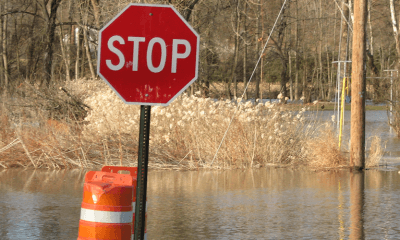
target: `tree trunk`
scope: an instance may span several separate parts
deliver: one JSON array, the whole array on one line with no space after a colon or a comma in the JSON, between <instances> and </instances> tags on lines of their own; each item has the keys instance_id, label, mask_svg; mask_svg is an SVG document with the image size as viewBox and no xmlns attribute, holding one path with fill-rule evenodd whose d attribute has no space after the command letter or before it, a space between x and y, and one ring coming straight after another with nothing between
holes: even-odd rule
<instances>
[{"instance_id":1,"label":"tree trunk","mask_svg":"<svg viewBox=\"0 0 400 240\"><path fill-rule=\"evenodd\" d=\"M378 77L379 75L379 71L374 62L373 38L372 34L371 15L371 0L369 0L368 3L368 23L370 39L369 44L367 44L367 64L368 68L370 68L372 77ZM376 100L380 99L379 86L379 79L375 78L372 80L372 84L374 93L373 99Z\"/></svg>"},{"instance_id":2,"label":"tree trunk","mask_svg":"<svg viewBox=\"0 0 400 240\"><path fill-rule=\"evenodd\" d=\"M264 14L263 9L264 3L262 3L261 6L261 40L261 51L265 50L265 51L267 50L262 48L264 48ZM261 86L262 86L264 70L264 56L267 54L264 52L259 53L263 55L261 55L260 72L260 82ZM262 103L263 97L263 90L265 89L260 89L260 97Z\"/></svg>"},{"instance_id":3,"label":"tree trunk","mask_svg":"<svg viewBox=\"0 0 400 240\"><path fill-rule=\"evenodd\" d=\"M305 56L303 60L304 61L303 72L302 91L303 103L309 103L311 100L308 98L310 97L308 92L307 83L307 60Z\"/></svg>"},{"instance_id":4,"label":"tree trunk","mask_svg":"<svg viewBox=\"0 0 400 240\"><path fill-rule=\"evenodd\" d=\"M35 9L34 12L32 23L30 26L28 34L29 38L29 40L27 52L27 63L25 75L25 77L32 85L34 82L34 80L32 79L33 61L33 56L35 48L34 34L34 30L36 25L37 15L36 16L37 10L37 3L35 3L34 8Z\"/></svg>"},{"instance_id":5,"label":"tree trunk","mask_svg":"<svg viewBox=\"0 0 400 240\"><path fill-rule=\"evenodd\" d=\"M331 62L328 49L326 46L326 51L327 61L326 66L327 64L327 81L328 89L327 100L330 101L331 101L332 97L332 79L330 66Z\"/></svg>"},{"instance_id":6,"label":"tree trunk","mask_svg":"<svg viewBox=\"0 0 400 240\"><path fill-rule=\"evenodd\" d=\"M232 81L234 82L234 88L233 93L234 97L237 97L237 77L236 70L238 62L239 52L239 40L240 34L239 36L240 26L240 13L239 9L240 5L240 0L236 0L236 5L235 16L236 14L235 23L236 27L235 32L235 44L234 57L234 61L232 69L232 76L230 80L229 81L227 88L227 93L229 100L231 97L231 91L230 89Z\"/></svg>"},{"instance_id":7,"label":"tree trunk","mask_svg":"<svg viewBox=\"0 0 400 240\"><path fill-rule=\"evenodd\" d=\"M7 48L7 15L3 15L5 16L1 17L1 25L2 31L1 35L2 39L2 49L3 67L2 65L4 76L4 90L6 94L7 94L9 86L9 74L8 67ZM4 2L2 6L0 12L6 12L7 10L7 4L5 3Z\"/></svg>"},{"instance_id":8,"label":"tree trunk","mask_svg":"<svg viewBox=\"0 0 400 240\"><path fill-rule=\"evenodd\" d=\"M16 54L17 70L17 76L19 79L20 75L20 51L19 38L17 28L17 20L15 17L14 22L14 27L16 42Z\"/></svg>"},{"instance_id":9,"label":"tree trunk","mask_svg":"<svg viewBox=\"0 0 400 240\"><path fill-rule=\"evenodd\" d=\"M322 53L323 49L322 45L323 35L323 23L322 16L322 0L319 0L319 18L321 19L319 22L320 31L319 42L319 51L318 55L319 67L319 77L320 91L321 99L324 100L325 100L324 78L323 64L322 59Z\"/></svg>"},{"instance_id":10,"label":"tree trunk","mask_svg":"<svg viewBox=\"0 0 400 240\"><path fill-rule=\"evenodd\" d=\"M288 81L287 70L288 72L287 66L288 68L288 61L285 59L280 57L282 66L281 75L281 79L280 83L281 89L280 91L285 99L286 95L287 97L287 89L286 85Z\"/></svg>"},{"instance_id":11,"label":"tree trunk","mask_svg":"<svg viewBox=\"0 0 400 240\"><path fill-rule=\"evenodd\" d=\"M85 44L86 55L88 62L89 68L91 73L91 77L92 79L96 79L96 75L94 69L91 55L90 50L90 48L88 38L87 28L86 25L83 29L84 35L84 40Z\"/></svg>"},{"instance_id":12,"label":"tree trunk","mask_svg":"<svg viewBox=\"0 0 400 240\"><path fill-rule=\"evenodd\" d=\"M256 52L255 57L256 64L259 58L260 50L260 27L261 8L260 0L257 1L258 5L258 13L256 21L256 44L255 48ZM260 97L260 77L256 74L253 76L256 78L255 81L255 100L259 99ZM258 66L260 70L262 67L262 66Z\"/></svg>"},{"instance_id":13,"label":"tree trunk","mask_svg":"<svg viewBox=\"0 0 400 240\"><path fill-rule=\"evenodd\" d=\"M246 23L247 15L247 3L245 0L244 5L244 21L243 19L244 29L243 38L244 46L243 65L243 78L244 90L247 83L247 45L248 47L247 38L247 27ZM246 100L248 99L248 95L247 92L248 91L244 92L244 99Z\"/></svg>"},{"instance_id":14,"label":"tree trunk","mask_svg":"<svg viewBox=\"0 0 400 240\"><path fill-rule=\"evenodd\" d=\"M44 37L45 41L44 58L44 75L40 85L43 86L44 83L48 88L52 79L53 52L53 47L55 35L56 20L57 14L57 10L61 1L62 0L50 0L50 12L48 12L46 3L48 2L45 0L42 1L42 9L44 17L46 21L46 29Z\"/></svg>"},{"instance_id":15,"label":"tree trunk","mask_svg":"<svg viewBox=\"0 0 400 240\"><path fill-rule=\"evenodd\" d=\"M295 91L294 96L295 94L295 100L297 101L300 99L299 94L299 83L298 81L300 68L299 70L299 56L298 52L299 48L299 28L298 9L298 1L296 1L296 13L295 36L295 67L296 71L295 76Z\"/></svg>"},{"instance_id":16,"label":"tree trunk","mask_svg":"<svg viewBox=\"0 0 400 240\"><path fill-rule=\"evenodd\" d=\"M308 99L306 95L307 91L307 57L304 52L305 52L305 41L303 41L303 47L302 45L303 53L303 72L302 89L302 93L303 103L308 103ZM305 36L305 20L303 20L303 36Z\"/></svg>"},{"instance_id":17,"label":"tree trunk","mask_svg":"<svg viewBox=\"0 0 400 240\"><path fill-rule=\"evenodd\" d=\"M84 38L83 34L81 34L80 37L81 37L80 42L81 43L80 46L81 51L80 55L81 53L80 69L81 77L86 77L85 66L85 57L86 55L84 51L85 51L84 40ZM84 31L84 26L82 29L82 32Z\"/></svg>"},{"instance_id":18,"label":"tree trunk","mask_svg":"<svg viewBox=\"0 0 400 240\"><path fill-rule=\"evenodd\" d=\"M288 78L288 74L287 70L288 66L288 51L286 44L284 43L285 35L287 24L287 17L285 14L285 10L289 7L289 3L284 6L283 5L282 15L280 19L280 21L277 28L278 36L277 35L277 40L274 40L271 36L271 39L276 47L277 52L281 61L282 67L281 73L280 88L280 92L283 96L283 98L287 97L287 89L286 85L289 79Z\"/></svg>"},{"instance_id":19,"label":"tree trunk","mask_svg":"<svg viewBox=\"0 0 400 240\"><path fill-rule=\"evenodd\" d=\"M91 0L91 4L93 9L93 13L95 21L95 25L98 31L99 29L100 31L100 11L99 4L98 0Z\"/></svg>"},{"instance_id":20,"label":"tree trunk","mask_svg":"<svg viewBox=\"0 0 400 240\"><path fill-rule=\"evenodd\" d=\"M67 59L68 58L66 53L65 46L68 45L68 41L65 45L63 41L64 40L63 33L63 29L61 25L60 27L60 45L63 61L65 65L66 80L69 81L71 80L70 75L69 63Z\"/></svg>"},{"instance_id":21,"label":"tree trunk","mask_svg":"<svg viewBox=\"0 0 400 240\"><path fill-rule=\"evenodd\" d=\"M397 17L393 0L390 0L390 4L391 18L393 31L396 45L396 53L398 61L397 64L397 69L400 69L400 42L399 27L396 18Z\"/></svg>"},{"instance_id":22,"label":"tree trunk","mask_svg":"<svg viewBox=\"0 0 400 240\"><path fill-rule=\"evenodd\" d=\"M80 73L80 62L81 48L80 50L81 42L81 34L80 32L81 28L77 28L76 35L76 53L75 70L75 80L77 80L79 79L81 74Z\"/></svg>"},{"instance_id":23,"label":"tree trunk","mask_svg":"<svg viewBox=\"0 0 400 240\"><path fill-rule=\"evenodd\" d=\"M0 93L2 89L3 91L3 92L6 96L7 92L7 85L4 80L3 54L3 51L1 51L0 66ZM3 35L3 18L6 16L0 16L0 46L3 47L3 40L4 42ZM0 2L0 14L4 13L3 12L4 6L4 2Z\"/></svg>"}]
</instances>

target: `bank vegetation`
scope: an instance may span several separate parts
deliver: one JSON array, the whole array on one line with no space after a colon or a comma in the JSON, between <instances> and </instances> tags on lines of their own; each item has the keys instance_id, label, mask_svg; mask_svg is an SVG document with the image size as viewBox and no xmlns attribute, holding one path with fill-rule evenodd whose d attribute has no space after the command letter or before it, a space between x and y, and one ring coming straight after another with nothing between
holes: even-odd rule
<instances>
[{"instance_id":1,"label":"bank vegetation","mask_svg":"<svg viewBox=\"0 0 400 240\"><path fill-rule=\"evenodd\" d=\"M245 101L240 99L229 100L205 98L183 94L167 107L152 107L150 138L150 167L160 169L213 169L258 168L268 166L307 166L313 168L347 167L348 161L344 153L348 145L338 150L338 141L330 123L318 120L316 111L312 112L301 106L296 110L288 110L283 103ZM24 98L14 99L2 105L0 127L0 166L7 168L12 167L57 168L91 168L103 165L118 165L135 166L137 162L140 106L125 105L104 82L97 80L82 80L69 82L58 89L58 94L47 95L34 89L23 89L30 94ZM377 141L370 155L376 157L373 165L377 166L383 154L380 141ZM227 129L226 138L221 142Z\"/></svg>"}]
</instances>

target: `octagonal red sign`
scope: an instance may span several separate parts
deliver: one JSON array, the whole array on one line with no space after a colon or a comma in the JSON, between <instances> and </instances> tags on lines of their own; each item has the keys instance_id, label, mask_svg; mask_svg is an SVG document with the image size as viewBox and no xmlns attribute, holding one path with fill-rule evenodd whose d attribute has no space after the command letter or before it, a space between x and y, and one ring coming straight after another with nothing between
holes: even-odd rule
<instances>
[{"instance_id":1,"label":"octagonal red sign","mask_svg":"<svg viewBox=\"0 0 400 240\"><path fill-rule=\"evenodd\" d=\"M99 34L98 61L98 66L97 70L100 77L108 83L110 87L114 89L124 102L129 104L150 105L167 105L171 102L197 79L200 37L178 12L172 6L166 5L134 4L130 4L105 26L101 30Z\"/></svg>"}]
</instances>

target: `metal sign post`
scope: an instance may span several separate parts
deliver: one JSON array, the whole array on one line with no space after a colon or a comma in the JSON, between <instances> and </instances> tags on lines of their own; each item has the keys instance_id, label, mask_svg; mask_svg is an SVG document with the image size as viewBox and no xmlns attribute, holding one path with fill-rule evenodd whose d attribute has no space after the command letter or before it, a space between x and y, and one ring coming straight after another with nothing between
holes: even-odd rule
<instances>
[{"instance_id":1,"label":"metal sign post","mask_svg":"<svg viewBox=\"0 0 400 240\"><path fill-rule=\"evenodd\" d=\"M145 105L141 105L140 122L139 140L138 159L138 167L137 190L136 195L135 218L135 225L134 240L144 240L145 228L146 202L147 188L148 159L149 147L150 125L151 106Z\"/></svg>"}]
</instances>

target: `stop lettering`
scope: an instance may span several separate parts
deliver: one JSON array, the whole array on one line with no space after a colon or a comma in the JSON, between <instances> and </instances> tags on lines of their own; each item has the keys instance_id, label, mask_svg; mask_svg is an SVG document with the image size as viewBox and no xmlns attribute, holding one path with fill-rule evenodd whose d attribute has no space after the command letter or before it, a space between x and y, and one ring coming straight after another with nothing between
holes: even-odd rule
<instances>
[{"instance_id":1,"label":"stop lettering","mask_svg":"<svg viewBox=\"0 0 400 240\"><path fill-rule=\"evenodd\" d=\"M146 60L148 69L152 72L155 73L161 72L164 68L166 63L167 57L167 49L165 41L161 38L155 37L149 41L146 53ZM191 47L190 43L186 40L182 39L173 39L172 47L171 68L171 73L177 73L177 59L184 59L188 57L191 51ZM108 41L108 47L110 51L114 53L118 56L119 60L118 64L114 65L110 59L106 59L106 63L109 69L116 71L120 70L125 64L125 56L119 49L114 46L114 42L116 41L120 44L125 44L124 39L120 36L112 36ZM142 37L133 37L129 36L127 40L133 43L133 46L132 71L138 71L138 61L140 49L140 43L146 41L146 38ZM156 68L153 62L153 50L156 44L158 44L161 50L161 57L158 65ZM178 53L178 48L179 44L185 46L185 51L182 53Z\"/></svg>"},{"instance_id":2,"label":"stop lettering","mask_svg":"<svg viewBox=\"0 0 400 240\"><path fill-rule=\"evenodd\" d=\"M198 71L199 45L200 40L199 36L192 28L172 6L168 5L134 4L130 4L123 10L99 32L98 74L121 98L125 103L145 105L161 105L166 106L197 79Z\"/></svg>"}]
</instances>

